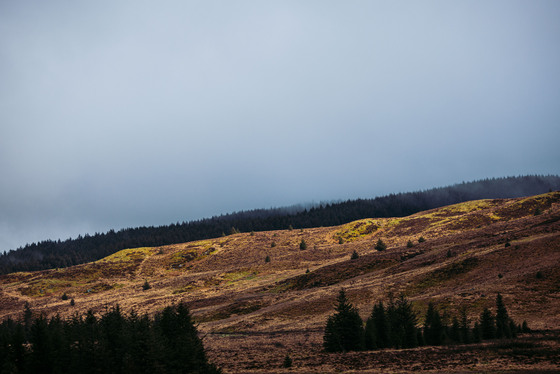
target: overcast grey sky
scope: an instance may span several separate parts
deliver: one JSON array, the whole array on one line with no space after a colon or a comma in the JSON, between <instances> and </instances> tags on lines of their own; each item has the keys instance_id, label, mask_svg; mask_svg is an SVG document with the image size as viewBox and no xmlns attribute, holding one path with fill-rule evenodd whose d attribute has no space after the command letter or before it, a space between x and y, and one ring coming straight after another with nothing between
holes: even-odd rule
<instances>
[{"instance_id":1,"label":"overcast grey sky","mask_svg":"<svg viewBox=\"0 0 560 374\"><path fill-rule=\"evenodd\" d=\"M0 251L48 238L63 239L83 233L196 219L233 211L300 203L374 196L446 185L481 178L525 174L560 174L560 1L202 1L8 1L0 2Z\"/></svg>"}]
</instances>

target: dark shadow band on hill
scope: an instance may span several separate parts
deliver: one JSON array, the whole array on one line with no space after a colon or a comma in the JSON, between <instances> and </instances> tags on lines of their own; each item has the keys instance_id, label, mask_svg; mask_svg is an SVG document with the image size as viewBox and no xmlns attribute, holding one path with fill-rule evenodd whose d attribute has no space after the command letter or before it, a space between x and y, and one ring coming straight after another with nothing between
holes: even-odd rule
<instances>
[{"instance_id":1,"label":"dark shadow band on hill","mask_svg":"<svg viewBox=\"0 0 560 374\"><path fill-rule=\"evenodd\" d=\"M403 217L422 211L472 200L485 199L511 198L535 195L555 190L560 190L560 176L550 175L546 176L531 175L523 176L487 179L417 192L401 193L370 199L358 199L335 203L322 204L306 209L302 207L263 209L239 212L200 220L155 227L138 227L81 236L63 241L46 240L38 243L29 244L21 248L0 255L0 275L20 271L33 271L54 268L62 268L98 260L125 248L153 247L219 237L230 233L287 229L288 227L305 228L338 225L365 218Z\"/></svg>"}]
</instances>

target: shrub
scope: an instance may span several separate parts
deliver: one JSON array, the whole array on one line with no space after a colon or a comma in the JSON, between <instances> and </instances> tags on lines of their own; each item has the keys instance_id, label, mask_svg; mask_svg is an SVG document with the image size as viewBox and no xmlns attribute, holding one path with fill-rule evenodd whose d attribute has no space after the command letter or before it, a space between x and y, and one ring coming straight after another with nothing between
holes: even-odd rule
<instances>
[{"instance_id":1,"label":"shrub","mask_svg":"<svg viewBox=\"0 0 560 374\"><path fill-rule=\"evenodd\" d=\"M147 280L146 279L142 287L144 289L142 290L147 290L151 288L151 287Z\"/></svg>"},{"instance_id":2,"label":"shrub","mask_svg":"<svg viewBox=\"0 0 560 374\"><path fill-rule=\"evenodd\" d=\"M265 258L265 263L269 263L271 260L270 256L268 254Z\"/></svg>"},{"instance_id":3,"label":"shrub","mask_svg":"<svg viewBox=\"0 0 560 374\"><path fill-rule=\"evenodd\" d=\"M407 248L411 248L415 246L414 245L412 241L410 240L408 240L407 244Z\"/></svg>"},{"instance_id":4,"label":"shrub","mask_svg":"<svg viewBox=\"0 0 560 374\"><path fill-rule=\"evenodd\" d=\"M422 243L426 241L426 240L422 235L418 240L419 243Z\"/></svg>"},{"instance_id":5,"label":"shrub","mask_svg":"<svg viewBox=\"0 0 560 374\"><path fill-rule=\"evenodd\" d=\"M537 216L543 213L542 212L542 211L540 207L537 207L535 210L534 215Z\"/></svg>"},{"instance_id":6,"label":"shrub","mask_svg":"<svg viewBox=\"0 0 560 374\"><path fill-rule=\"evenodd\" d=\"M304 239L302 239L299 246L300 250L305 250L307 249L307 245Z\"/></svg>"},{"instance_id":7,"label":"shrub","mask_svg":"<svg viewBox=\"0 0 560 374\"><path fill-rule=\"evenodd\" d=\"M524 333L527 333L531 331L530 328L529 328L526 320L524 320L521 327L521 331Z\"/></svg>"},{"instance_id":8,"label":"shrub","mask_svg":"<svg viewBox=\"0 0 560 374\"><path fill-rule=\"evenodd\" d=\"M359 257L359 255L356 250L354 250L351 256L351 258L352 260L360 258Z\"/></svg>"},{"instance_id":9,"label":"shrub","mask_svg":"<svg viewBox=\"0 0 560 374\"><path fill-rule=\"evenodd\" d=\"M61 297L62 300L68 300L68 297L66 293L64 293Z\"/></svg>"},{"instance_id":10,"label":"shrub","mask_svg":"<svg viewBox=\"0 0 560 374\"><path fill-rule=\"evenodd\" d=\"M375 249L379 251L384 251L386 248L386 244L380 239L379 238L375 246Z\"/></svg>"},{"instance_id":11,"label":"shrub","mask_svg":"<svg viewBox=\"0 0 560 374\"><path fill-rule=\"evenodd\" d=\"M287 354L284 359L282 366L284 368L288 368L292 367L293 362L292 361L291 357Z\"/></svg>"},{"instance_id":12,"label":"shrub","mask_svg":"<svg viewBox=\"0 0 560 374\"><path fill-rule=\"evenodd\" d=\"M271 248L273 248L277 245L276 244L273 240L273 242L271 242Z\"/></svg>"}]
</instances>

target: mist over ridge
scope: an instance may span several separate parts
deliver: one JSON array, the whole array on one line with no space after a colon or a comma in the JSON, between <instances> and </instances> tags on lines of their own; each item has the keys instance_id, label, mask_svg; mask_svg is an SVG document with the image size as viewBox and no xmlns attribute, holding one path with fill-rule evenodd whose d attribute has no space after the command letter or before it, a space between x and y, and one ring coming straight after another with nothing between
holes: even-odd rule
<instances>
[{"instance_id":1,"label":"mist over ridge","mask_svg":"<svg viewBox=\"0 0 560 374\"><path fill-rule=\"evenodd\" d=\"M261 209L231 213L204 219L161 226L140 227L123 229L118 231L111 230L105 233L87 234L63 241L47 240L6 252L0 256L0 273L9 273L15 271L28 271L52 268L66 267L99 259L126 248L143 247L151 247L218 237L238 232L261 231L285 229L289 227L304 228L337 225L364 218L399 217L434 208L471 200L484 199L510 198L534 195L560 189L560 176L534 176L525 176L488 179L421 191L395 194L369 199L359 199L333 203L329 203L306 207L302 205L283 208Z\"/></svg>"}]
</instances>

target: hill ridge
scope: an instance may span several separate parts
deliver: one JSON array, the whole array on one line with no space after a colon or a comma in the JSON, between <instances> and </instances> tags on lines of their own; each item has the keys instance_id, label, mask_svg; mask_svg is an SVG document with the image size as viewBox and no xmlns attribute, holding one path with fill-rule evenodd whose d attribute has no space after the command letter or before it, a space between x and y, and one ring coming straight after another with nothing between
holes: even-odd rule
<instances>
[{"instance_id":1,"label":"hill ridge","mask_svg":"<svg viewBox=\"0 0 560 374\"><path fill-rule=\"evenodd\" d=\"M158 246L216 237L232 231L262 231L284 229L289 227L304 228L339 225L359 219L371 217L403 217L417 212L450 204L484 198L510 198L532 195L560 189L560 176L548 176L530 175L524 176L487 179L421 191L395 194L369 199L348 200L344 202L322 204L308 209L302 208L277 208L269 210L258 209L253 211L233 213L201 220L156 227L143 227L124 229L117 232L111 229L108 233L81 236L63 241L48 240L32 244L0 255L0 275L16 271L26 271L65 267L97 260L125 248L148 246Z\"/></svg>"},{"instance_id":2,"label":"hill ridge","mask_svg":"<svg viewBox=\"0 0 560 374\"><path fill-rule=\"evenodd\" d=\"M65 314L75 310L59 299L63 292L76 298L80 311L84 306L98 308L111 301L126 300L125 308L132 305L140 311L153 311L177 300L189 301L201 320L220 320L220 316L233 313L229 308L236 305L233 296L225 296L229 290L240 296L248 292L263 295L259 307L242 302L238 313L251 313L270 303L269 295L283 295L292 291L312 292L317 288L328 288L363 277L402 276L401 271L413 271L423 273L425 269L439 270L435 278L453 278L444 267L454 262L500 252L508 243L515 248L525 241L552 242L552 248L558 248L558 229L560 225L560 191L527 198L491 200L481 200L451 205L401 218L365 219L333 227L236 234L224 237L159 247L145 247L126 249L94 262L63 269L45 270L33 273L23 272L0 276L2 286L0 316L15 315L25 302L40 303L46 312ZM427 280L414 278L416 286L386 286L382 296L387 298L387 292L422 291L431 286ZM381 252L375 250L374 245L379 238L387 244L388 249ZM143 293L140 287L147 279L153 288ZM300 240L306 240L309 249L299 249ZM360 254L358 260L349 259L353 250ZM217 298L223 301L219 305L211 304ZM422 235L426 242L417 242ZM553 250L548 256L557 256Z\"/></svg>"}]
</instances>

